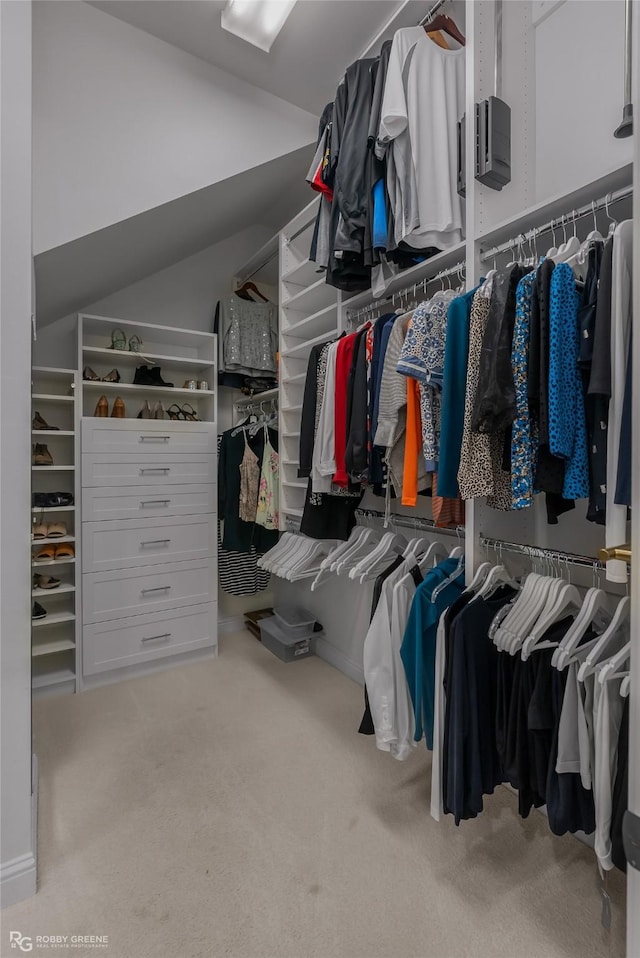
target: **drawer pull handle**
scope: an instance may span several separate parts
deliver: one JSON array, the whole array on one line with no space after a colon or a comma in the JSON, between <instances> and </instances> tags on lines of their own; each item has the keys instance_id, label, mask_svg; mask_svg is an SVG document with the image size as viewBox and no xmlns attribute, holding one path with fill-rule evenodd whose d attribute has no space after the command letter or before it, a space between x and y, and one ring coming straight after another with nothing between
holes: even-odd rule
<instances>
[{"instance_id":1,"label":"drawer pull handle","mask_svg":"<svg viewBox=\"0 0 640 958\"><path fill-rule=\"evenodd\" d=\"M140 435L140 442L149 441L169 441L172 436L166 435L167 436L153 435Z\"/></svg>"},{"instance_id":2,"label":"drawer pull handle","mask_svg":"<svg viewBox=\"0 0 640 958\"><path fill-rule=\"evenodd\" d=\"M151 500L141 501L140 504L141 507L150 506L164 506L169 504L171 500L169 499L164 499L160 500Z\"/></svg>"},{"instance_id":3,"label":"drawer pull handle","mask_svg":"<svg viewBox=\"0 0 640 958\"><path fill-rule=\"evenodd\" d=\"M157 592L162 592L167 591L171 589L171 585L165 585L167 586L142 589L140 594L144 595Z\"/></svg>"},{"instance_id":4,"label":"drawer pull handle","mask_svg":"<svg viewBox=\"0 0 640 958\"><path fill-rule=\"evenodd\" d=\"M141 547L155 545L163 545L171 542L171 538L166 538L168 539L150 540L141 541L140 545Z\"/></svg>"},{"instance_id":5,"label":"drawer pull handle","mask_svg":"<svg viewBox=\"0 0 640 958\"><path fill-rule=\"evenodd\" d=\"M155 636L147 637L141 639L142 644L143 643L155 641L166 640L171 637L171 633L164 633Z\"/></svg>"},{"instance_id":6,"label":"drawer pull handle","mask_svg":"<svg viewBox=\"0 0 640 958\"><path fill-rule=\"evenodd\" d=\"M166 474L170 472L170 467L148 467L146 468L140 468L140 474L143 475L149 473L162 473Z\"/></svg>"}]
</instances>

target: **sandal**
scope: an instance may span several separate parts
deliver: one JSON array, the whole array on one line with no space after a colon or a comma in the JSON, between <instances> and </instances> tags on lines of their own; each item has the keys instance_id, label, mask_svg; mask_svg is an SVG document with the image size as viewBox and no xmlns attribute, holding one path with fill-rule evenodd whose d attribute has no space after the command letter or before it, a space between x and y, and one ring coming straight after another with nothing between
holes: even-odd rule
<instances>
[{"instance_id":1,"label":"sandal","mask_svg":"<svg viewBox=\"0 0 640 958\"><path fill-rule=\"evenodd\" d=\"M60 521L49 525L47 530L47 534L49 538L58 538L66 536L68 535L66 524Z\"/></svg>"},{"instance_id":2,"label":"sandal","mask_svg":"<svg viewBox=\"0 0 640 958\"><path fill-rule=\"evenodd\" d=\"M35 589L50 590L58 588L61 584L62 580L49 575L35 574L33 578L33 588Z\"/></svg>"},{"instance_id":3,"label":"sandal","mask_svg":"<svg viewBox=\"0 0 640 958\"><path fill-rule=\"evenodd\" d=\"M111 331L111 344L110 348L118 350L126 350L127 346L127 338L124 332L121 329L117 328Z\"/></svg>"},{"instance_id":4,"label":"sandal","mask_svg":"<svg viewBox=\"0 0 640 958\"><path fill-rule=\"evenodd\" d=\"M75 558L75 552L73 544L69 543L66 543L55 546L54 559L70 558Z\"/></svg>"},{"instance_id":5,"label":"sandal","mask_svg":"<svg viewBox=\"0 0 640 958\"><path fill-rule=\"evenodd\" d=\"M195 422L199 421L197 414L194 408L189 403L185 403L181 408L183 415L186 420Z\"/></svg>"},{"instance_id":6,"label":"sandal","mask_svg":"<svg viewBox=\"0 0 640 958\"><path fill-rule=\"evenodd\" d=\"M178 404L174 403L167 409L167 413L171 421L181 420L185 418L184 414L182 410Z\"/></svg>"},{"instance_id":7,"label":"sandal","mask_svg":"<svg viewBox=\"0 0 640 958\"><path fill-rule=\"evenodd\" d=\"M32 537L35 540L47 538L47 526L45 522L41 522L34 526Z\"/></svg>"},{"instance_id":8,"label":"sandal","mask_svg":"<svg viewBox=\"0 0 640 958\"><path fill-rule=\"evenodd\" d=\"M143 346L143 342L141 338L135 333L129 340L129 351L139 353Z\"/></svg>"},{"instance_id":9,"label":"sandal","mask_svg":"<svg viewBox=\"0 0 640 958\"><path fill-rule=\"evenodd\" d=\"M34 556L34 561L49 560L53 560L55 557L56 548L52 545L46 545L38 550L38 551Z\"/></svg>"}]
</instances>

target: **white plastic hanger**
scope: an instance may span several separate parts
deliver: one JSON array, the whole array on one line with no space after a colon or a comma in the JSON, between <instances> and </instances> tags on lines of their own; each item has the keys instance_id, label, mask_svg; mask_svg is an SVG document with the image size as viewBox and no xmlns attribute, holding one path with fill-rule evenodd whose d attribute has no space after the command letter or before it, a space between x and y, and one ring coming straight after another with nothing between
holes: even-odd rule
<instances>
[{"instance_id":1,"label":"white plastic hanger","mask_svg":"<svg viewBox=\"0 0 640 958\"><path fill-rule=\"evenodd\" d=\"M444 545L440 541L431 543L424 555L420 560L418 564L421 571L433 567L435 558L438 554L443 559L448 558L449 555Z\"/></svg>"},{"instance_id":2,"label":"white plastic hanger","mask_svg":"<svg viewBox=\"0 0 640 958\"><path fill-rule=\"evenodd\" d=\"M445 589L464 573L464 565L465 561L464 550L460 549L461 554L457 565L450 575L435 587L432 592L431 597L432 604L437 598L441 593ZM453 557L451 554L449 558Z\"/></svg>"},{"instance_id":3,"label":"white plastic hanger","mask_svg":"<svg viewBox=\"0 0 640 958\"><path fill-rule=\"evenodd\" d=\"M258 565L265 570L270 571L275 563L279 562L280 557L285 555L290 547L291 548L298 537L289 532L284 532L278 543L271 549L258 561Z\"/></svg>"},{"instance_id":4,"label":"white plastic hanger","mask_svg":"<svg viewBox=\"0 0 640 958\"><path fill-rule=\"evenodd\" d=\"M533 598L526 613L518 623L513 639L507 644L507 651L513 655L520 652L525 641L547 608L550 608L564 584L563 580L555 577L541 576L534 588Z\"/></svg>"},{"instance_id":5,"label":"white plastic hanger","mask_svg":"<svg viewBox=\"0 0 640 958\"><path fill-rule=\"evenodd\" d=\"M629 696L630 688L630 683L631 679L630 674L626 674L623 678L620 688L620 693L621 697L625 698Z\"/></svg>"},{"instance_id":6,"label":"white plastic hanger","mask_svg":"<svg viewBox=\"0 0 640 958\"><path fill-rule=\"evenodd\" d=\"M536 585L541 576L536 573L528 573L517 599L512 608L495 632L494 642L500 649L505 648L507 643L515 636L515 627L522 616L523 611L531 600ZM496 574L490 573L478 594L483 597L492 587ZM506 572L503 567L499 567L502 572Z\"/></svg>"},{"instance_id":7,"label":"white plastic hanger","mask_svg":"<svg viewBox=\"0 0 640 958\"><path fill-rule=\"evenodd\" d=\"M371 550L373 543L379 542L379 537L376 531L370 528L365 528L363 535L350 544L349 548L342 552L338 558L333 560L330 567L332 571L338 574L345 565L349 568L358 561L367 552Z\"/></svg>"},{"instance_id":8,"label":"white plastic hanger","mask_svg":"<svg viewBox=\"0 0 640 958\"><path fill-rule=\"evenodd\" d=\"M555 259L558 250L556 241L555 228L553 220L550 225L550 229L552 234L552 247L550 247L546 254L546 258Z\"/></svg>"},{"instance_id":9,"label":"white plastic hanger","mask_svg":"<svg viewBox=\"0 0 640 958\"><path fill-rule=\"evenodd\" d=\"M609 679L620 677L620 668L626 664L630 657L631 651L631 642L627 642L622 648L600 667L598 674L598 681L601 686ZM624 675L629 670L624 670Z\"/></svg>"},{"instance_id":10,"label":"white plastic hanger","mask_svg":"<svg viewBox=\"0 0 640 958\"><path fill-rule=\"evenodd\" d=\"M578 647L581 640L589 628L595 614L606 607L606 592L593 586L587 592L582 603L579 613L553 655L551 664L561 672L568 665L569 659L574 650Z\"/></svg>"},{"instance_id":11,"label":"white plastic hanger","mask_svg":"<svg viewBox=\"0 0 640 958\"><path fill-rule=\"evenodd\" d=\"M562 262L566 262L579 251L581 244L576 234L575 213L574 214L573 224L574 226L574 234L567 241L566 236L565 218L563 215L563 226L565 238L565 242L561 246L558 251L555 258L556 263Z\"/></svg>"},{"instance_id":12,"label":"white plastic hanger","mask_svg":"<svg viewBox=\"0 0 640 958\"><path fill-rule=\"evenodd\" d=\"M431 540L421 537L410 539L403 553L403 559L410 555L417 554L421 554L425 552L431 544Z\"/></svg>"},{"instance_id":13,"label":"white plastic hanger","mask_svg":"<svg viewBox=\"0 0 640 958\"><path fill-rule=\"evenodd\" d=\"M531 632L522 645L521 654L523 662L530 656L534 649L551 648L556 648L560 642L542 641L542 637L549 628L563 617L567 609L573 606L578 610L581 605L581 597L577 588L569 583L565 583L551 599L551 592L546 606Z\"/></svg>"},{"instance_id":14,"label":"white plastic hanger","mask_svg":"<svg viewBox=\"0 0 640 958\"><path fill-rule=\"evenodd\" d=\"M388 566L391 558L402 554L406 541L403 537L393 533L385 533L376 547L356 564L349 572L349 578L354 579L360 577L360 583L368 577L374 577Z\"/></svg>"},{"instance_id":15,"label":"white plastic hanger","mask_svg":"<svg viewBox=\"0 0 640 958\"><path fill-rule=\"evenodd\" d=\"M584 681L586 677L596 671L599 663L611 644L612 639L617 637L622 627L626 625L630 617L630 597L624 596L620 601L615 611L611 622L581 666L578 672L578 681Z\"/></svg>"},{"instance_id":16,"label":"white plastic hanger","mask_svg":"<svg viewBox=\"0 0 640 958\"><path fill-rule=\"evenodd\" d=\"M322 561L320 565L320 569L311 585L311 591L315 591L324 582L328 581L333 575L331 568L332 563L338 559L348 549L356 542L358 541L365 532L367 527L361 526L356 526L352 531L349 539L339 542L328 554Z\"/></svg>"},{"instance_id":17,"label":"white plastic hanger","mask_svg":"<svg viewBox=\"0 0 640 958\"><path fill-rule=\"evenodd\" d=\"M493 567L489 561L485 561L478 566L470 584L464 589L465 593L476 591L482 584Z\"/></svg>"}]
</instances>

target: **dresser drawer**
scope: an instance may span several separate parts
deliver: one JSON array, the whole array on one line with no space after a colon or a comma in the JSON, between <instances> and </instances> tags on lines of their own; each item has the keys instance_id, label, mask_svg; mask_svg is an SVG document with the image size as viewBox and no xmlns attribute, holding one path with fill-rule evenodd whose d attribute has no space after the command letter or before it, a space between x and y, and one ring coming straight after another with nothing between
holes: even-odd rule
<instances>
[{"instance_id":1,"label":"dresser drawer","mask_svg":"<svg viewBox=\"0 0 640 958\"><path fill-rule=\"evenodd\" d=\"M211 514L157 519L138 519L97 522L86 522L82 523L83 573L89 573L208 558L216 555L217 545L214 518Z\"/></svg>"},{"instance_id":2,"label":"dresser drawer","mask_svg":"<svg viewBox=\"0 0 640 958\"><path fill-rule=\"evenodd\" d=\"M143 454L150 452L164 451L181 454L213 454L216 450L216 427L214 423L206 422L139 420L98 419L93 417L83 417L82 422L82 448L84 453L120 453Z\"/></svg>"},{"instance_id":3,"label":"dresser drawer","mask_svg":"<svg viewBox=\"0 0 640 958\"><path fill-rule=\"evenodd\" d=\"M163 516L176 516L211 513L216 511L216 485L210 484L190 484L159 486L154 484L142 487L85 487L82 493L82 521L120 520L135 518L155 518Z\"/></svg>"},{"instance_id":4,"label":"dresser drawer","mask_svg":"<svg viewBox=\"0 0 640 958\"><path fill-rule=\"evenodd\" d=\"M143 571L119 570L83 575L83 621L88 625L142 614L192 606L213 601L216 597L216 563L214 558L204 562L184 562L153 566Z\"/></svg>"},{"instance_id":5,"label":"dresser drawer","mask_svg":"<svg viewBox=\"0 0 640 958\"><path fill-rule=\"evenodd\" d=\"M212 602L185 609L142 615L110 622L85 626L83 630L83 669L85 676L134 665L164 657L202 648L215 647L217 643L217 603Z\"/></svg>"},{"instance_id":6,"label":"dresser drawer","mask_svg":"<svg viewBox=\"0 0 640 958\"><path fill-rule=\"evenodd\" d=\"M215 482L217 473L217 457L213 455L191 455L186 457L168 453L155 453L129 455L123 454L111 455L87 453L82 454L82 485L87 487L104 486L164 486L170 484L195 483L203 484Z\"/></svg>"}]
</instances>

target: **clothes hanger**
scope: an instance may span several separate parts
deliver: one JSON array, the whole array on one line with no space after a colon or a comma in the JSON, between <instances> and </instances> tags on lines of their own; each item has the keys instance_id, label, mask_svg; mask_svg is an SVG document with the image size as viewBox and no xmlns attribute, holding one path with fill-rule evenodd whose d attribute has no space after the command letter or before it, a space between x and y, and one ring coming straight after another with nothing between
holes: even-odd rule
<instances>
[{"instance_id":1,"label":"clothes hanger","mask_svg":"<svg viewBox=\"0 0 640 958\"><path fill-rule=\"evenodd\" d=\"M630 683L631 679L630 674L627 674L623 677L620 688L620 693L621 697L626 698L629 696L630 688Z\"/></svg>"},{"instance_id":2,"label":"clothes hanger","mask_svg":"<svg viewBox=\"0 0 640 958\"><path fill-rule=\"evenodd\" d=\"M339 560L332 562L331 568L338 576L342 571L346 571L351 568L371 549L371 545L378 542L378 534L372 529L368 527L362 537L340 556Z\"/></svg>"},{"instance_id":3,"label":"clothes hanger","mask_svg":"<svg viewBox=\"0 0 640 958\"><path fill-rule=\"evenodd\" d=\"M611 643L611 640L617 638L622 628L628 623L630 616L630 600L629 596L624 596L618 604L610 624L601 636L593 649L581 665L578 674L578 680L582 682L597 670L598 665Z\"/></svg>"},{"instance_id":4,"label":"clothes hanger","mask_svg":"<svg viewBox=\"0 0 640 958\"><path fill-rule=\"evenodd\" d=\"M432 543L418 563L420 570L423 571L433 566L433 561L438 554L443 559L448 558L447 550L441 542L437 541Z\"/></svg>"},{"instance_id":5,"label":"clothes hanger","mask_svg":"<svg viewBox=\"0 0 640 958\"><path fill-rule=\"evenodd\" d=\"M489 561L485 561L478 567L474 575L470 584L465 588L464 593L473 592L481 586L493 566Z\"/></svg>"},{"instance_id":6,"label":"clothes hanger","mask_svg":"<svg viewBox=\"0 0 640 958\"><path fill-rule=\"evenodd\" d=\"M595 614L606 607L607 595L602 589L592 587L587 591L578 614L568 631L553 655L551 664L561 672L568 664L570 656L577 647L590 626Z\"/></svg>"},{"instance_id":7,"label":"clothes hanger","mask_svg":"<svg viewBox=\"0 0 640 958\"><path fill-rule=\"evenodd\" d=\"M436 601L437 597L464 572L465 560L464 551L458 546L460 553L459 560L457 565L453 572L433 589L431 596L432 603ZM450 558L453 557L453 552L457 551L455 548L450 555Z\"/></svg>"},{"instance_id":8,"label":"clothes hanger","mask_svg":"<svg viewBox=\"0 0 640 958\"><path fill-rule=\"evenodd\" d=\"M527 609L523 610L523 614L517 625L512 631L512 635L506 643L506 651L513 655L521 651L524 642L549 603L553 602L563 583L560 579L549 576L541 576L535 585L531 601Z\"/></svg>"},{"instance_id":9,"label":"clothes hanger","mask_svg":"<svg viewBox=\"0 0 640 958\"><path fill-rule=\"evenodd\" d=\"M401 555L407 540L393 532L386 532L373 550L359 561L349 572L349 578L355 579L361 576L360 583L364 582L365 578L374 577L388 566L393 555Z\"/></svg>"},{"instance_id":10,"label":"clothes hanger","mask_svg":"<svg viewBox=\"0 0 640 958\"><path fill-rule=\"evenodd\" d=\"M614 217L613 218L609 212L609 204L611 197L611 193L607 193L605 197L605 211L606 215L610 222L608 230L607 239L613 235L618 224Z\"/></svg>"},{"instance_id":11,"label":"clothes hanger","mask_svg":"<svg viewBox=\"0 0 640 958\"><path fill-rule=\"evenodd\" d=\"M269 301L267 297L266 298L252 281L247 281L236 289L234 293L242 298L241 294L246 293L253 292L262 299L263 303L268 303Z\"/></svg>"},{"instance_id":12,"label":"clothes hanger","mask_svg":"<svg viewBox=\"0 0 640 958\"><path fill-rule=\"evenodd\" d=\"M560 642L541 641L543 636L550 627L564 617L567 609L571 607L580 608L582 601L578 589L570 583L565 583L554 596L551 601L551 594L544 610L531 632L522 645L521 652L522 661L526 661L535 649L554 648L559 647Z\"/></svg>"},{"instance_id":13,"label":"clothes hanger","mask_svg":"<svg viewBox=\"0 0 640 958\"><path fill-rule=\"evenodd\" d=\"M438 14L424 26L425 32L440 31L448 35L458 42L462 46L466 45L465 37L460 31L451 17L443 14Z\"/></svg>"},{"instance_id":14,"label":"clothes hanger","mask_svg":"<svg viewBox=\"0 0 640 958\"><path fill-rule=\"evenodd\" d=\"M629 641L607 661L599 667L598 677L598 681L601 686L604 685L607 680L621 677L619 670L629 660L631 652L631 642ZM629 670L624 670L622 676L627 675Z\"/></svg>"},{"instance_id":15,"label":"clothes hanger","mask_svg":"<svg viewBox=\"0 0 640 958\"><path fill-rule=\"evenodd\" d=\"M516 631L534 597L540 579L545 578L534 572L527 574L518 597L512 608L496 631L493 642L501 649L506 650L509 644L517 635ZM492 584L486 580L479 593L482 597L490 591ZM507 571L501 566L500 568L503 573ZM487 580L492 576L490 572Z\"/></svg>"},{"instance_id":16,"label":"clothes hanger","mask_svg":"<svg viewBox=\"0 0 640 958\"><path fill-rule=\"evenodd\" d=\"M319 572L311 585L311 591L315 591L324 582L331 578L333 574L331 568L332 563L337 560L360 539L367 529L367 527L361 526L355 526L347 540L337 542L333 549L326 556L321 563Z\"/></svg>"},{"instance_id":17,"label":"clothes hanger","mask_svg":"<svg viewBox=\"0 0 640 958\"><path fill-rule=\"evenodd\" d=\"M273 559L281 553L284 554L287 550L290 542L294 537L293 533L284 532L276 545L266 553L258 561L260 567L270 571Z\"/></svg>"},{"instance_id":18,"label":"clothes hanger","mask_svg":"<svg viewBox=\"0 0 640 958\"><path fill-rule=\"evenodd\" d=\"M546 258L550 258L555 260L556 255L558 251L557 247L555 229L555 222L552 220L550 224L550 228L552 235L552 247L548 250L546 254Z\"/></svg>"}]
</instances>

